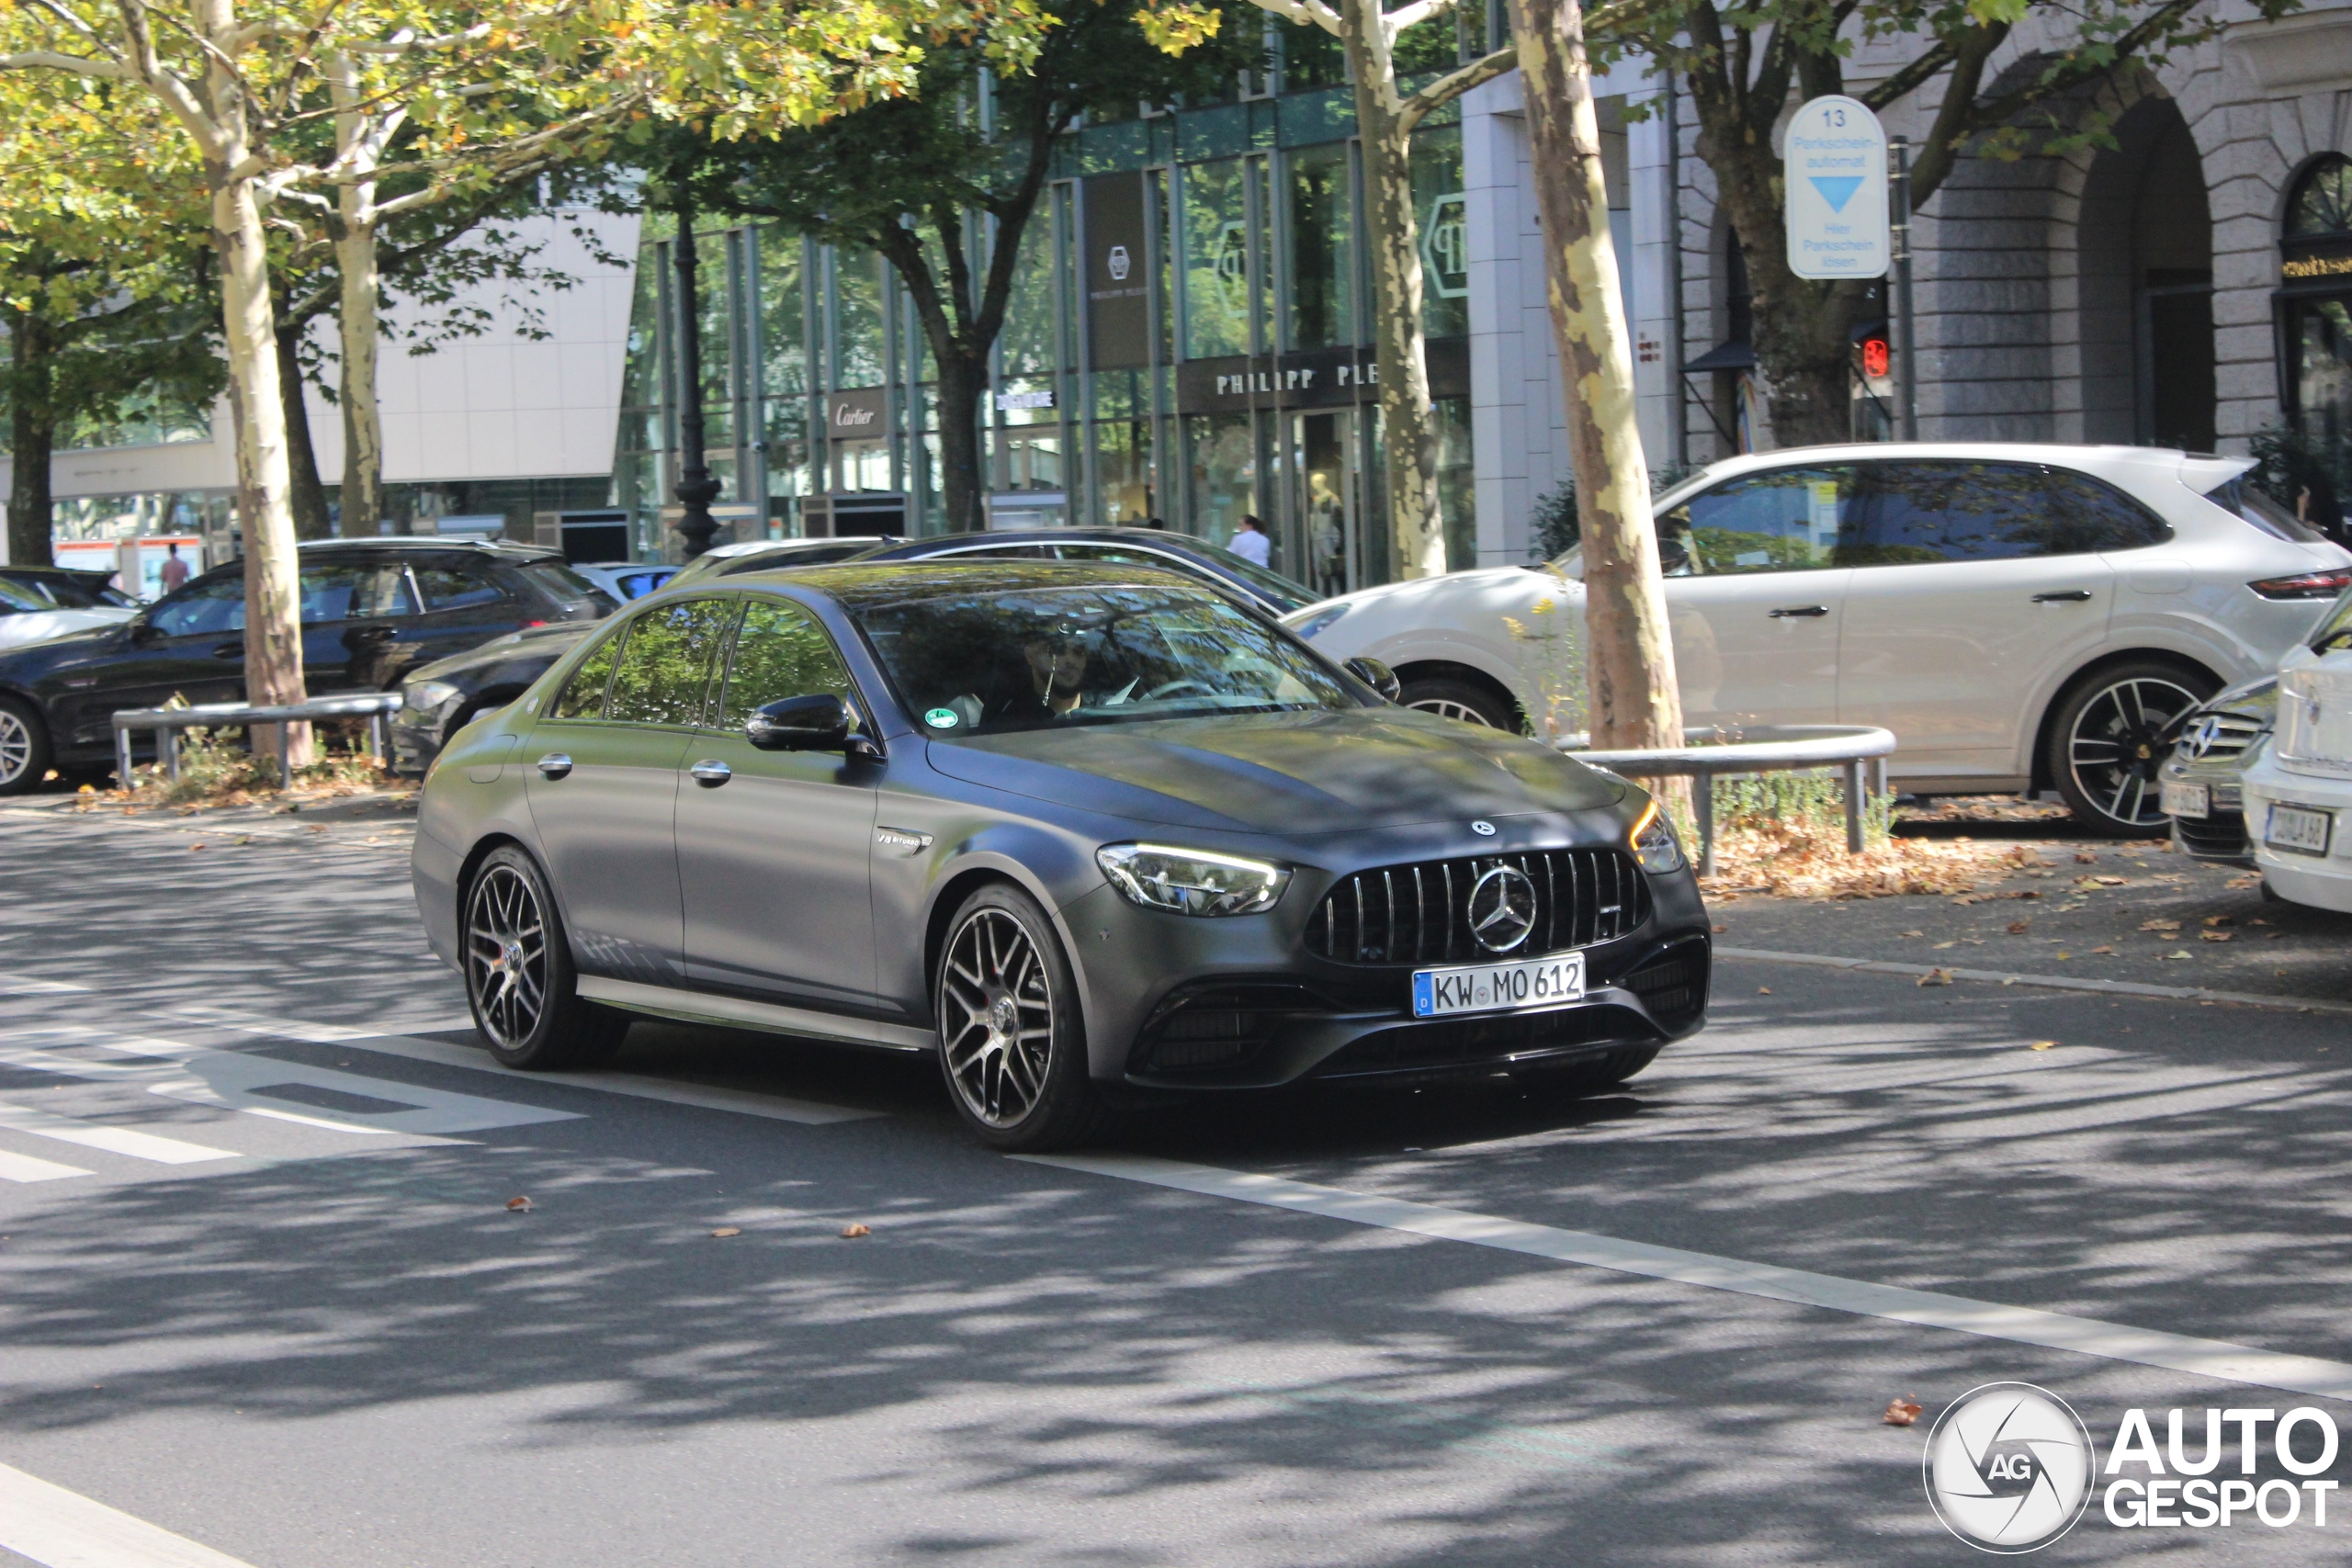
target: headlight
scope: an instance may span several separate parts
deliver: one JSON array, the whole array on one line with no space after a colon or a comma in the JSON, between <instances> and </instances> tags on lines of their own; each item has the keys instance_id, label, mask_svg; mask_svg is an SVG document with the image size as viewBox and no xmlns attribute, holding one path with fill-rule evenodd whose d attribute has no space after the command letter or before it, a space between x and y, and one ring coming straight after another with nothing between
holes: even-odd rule
<instances>
[{"instance_id":1,"label":"headlight","mask_svg":"<svg viewBox=\"0 0 2352 1568\"><path fill-rule=\"evenodd\" d=\"M1112 884L1134 903L1146 908L1189 915L1219 916L1260 913L1275 907L1291 874L1287 869L1263 862L1157 845L1130 843L1103 846L1095 854L1099 865Z\"/></svg>"},{"instance_id":2,"label":"headlight","mask_svg":"<svg viewBox=\"0 0 2352 1568\"><path fill-rule=\"evenodd\" d=\"M1348 613L1350 606L1342 604L1319 611L1309 615L1291 628L1300 639L1311 639Z\"/></svg>"},{"instance_id":3,"label":"headlight","mask_svg":"<svg viewBox=\"0 0 2352 1568\"><path fill-rule=\"evenodd\" d=\"M439 709L460 694L459 687L450 682L435 680L412 681L402 686L402 700L404 707L420 712L430 713Z\"/></svg>"},{"instance_id":4,"label":"headlight","mask_svg":"<svg viewBox=\"0 0 2352 1568\"><path fill-rule=\"evenodd\" d=\"M1667 818L1654 799L1645 809L1631 836L1634 853L1644 870L1655 874L1665 874L1681 869L1685 863L1682 852Z\"/></svg>"}]
</instances>

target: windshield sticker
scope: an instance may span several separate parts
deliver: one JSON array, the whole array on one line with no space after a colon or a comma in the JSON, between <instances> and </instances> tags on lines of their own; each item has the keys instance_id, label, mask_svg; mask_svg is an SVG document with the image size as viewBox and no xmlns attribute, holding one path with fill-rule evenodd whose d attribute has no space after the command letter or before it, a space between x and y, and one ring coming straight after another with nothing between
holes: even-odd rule
<instances>
[{"instance_id":1,"label":"windshield sticker","mask_svg":"<svg viewBox=\"0 0 2352 1568\"><path fill-rule=\"evenodd\" d=\"M959 716L953 708L942 706L931 709L924 716L925 723L933 728L944 729L956 728L959 722Z\"/></svg>"}]
</instances>

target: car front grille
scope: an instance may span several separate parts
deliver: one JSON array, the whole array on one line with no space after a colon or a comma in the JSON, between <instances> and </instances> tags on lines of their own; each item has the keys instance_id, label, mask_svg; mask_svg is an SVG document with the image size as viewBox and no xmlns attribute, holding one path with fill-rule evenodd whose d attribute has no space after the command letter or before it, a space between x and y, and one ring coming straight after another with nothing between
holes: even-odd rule
<instances>
[{"instance_id":1,"label":"car front grille","mask_svg":"<svg viewBox=\"0 0 2352 1568\"><path fill-rule=\"evenodd\" d=\"M2174 757L2183 763L2219 761L2240 755L2271 727L2268 720L2260 715L2227 710L2218 710L2193 716L2185 723Z\"/></svg>"},{"instance_id":2,"label":"car front grille","mask_svg":"<svg viewBox=\"0 0 2352 1568\"><path fill-rule=\"evenodd\" d=\"M2201 858L2241 860L2250 858L2252 852L2243 814L2236 811L2214 811L2206 818L2172 818L2172 824L2185 849Z\"/></svg>"},{"instance_id":3,"label":"car front grille","mask_svg":"<svg viewBox=\"0 0 2352 1568\"><path fill-rule=\"evenodd\" d=\"M1349 964L1419 964L1525 957L1610 941L1637 930L1650 916L1646 879L1630 855L1613 849L1576 849L1434 861L1371 870L1345 876L1328 893L1307 925L1306 946L1316 956ZM1506 952L1489 952L1474 936L1469 909L1471 891L1488 871L1506 865L1526 875L1535 889L1535 919L1527 938Z\"/></svg>"},{"instance_id":4,"label":"car front grille","mask_svg":"<svg viewBox=\"0 0 2352 1568\"><path fill-rule=\"evenodd\" d=\"M1708 993L1712 950L1702 938L1676 943L1626 976L1623 985L1641 998L1657 1022L1669 1029L1680 1029L1697 1021L1703 1011Z\"/></svg>"}]
</instances>

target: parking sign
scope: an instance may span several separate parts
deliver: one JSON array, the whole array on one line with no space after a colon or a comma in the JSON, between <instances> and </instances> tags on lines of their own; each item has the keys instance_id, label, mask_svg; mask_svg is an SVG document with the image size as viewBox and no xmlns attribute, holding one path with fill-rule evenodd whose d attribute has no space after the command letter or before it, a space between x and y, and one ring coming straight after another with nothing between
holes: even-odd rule
<instances>
[{"instance_id":1,"label":"parking sign","mask_svg":"<svg viewBox=\"0 0 2352 1568\"><path fill-rule=\"evenodd\" d=\"M1787 131L1784 158L1785 217L1789 264L1798 276L1809 278L1875 278L1887 275L1890 253L1886 136L1872 111L1857 100L1840 95L1811 99L1797 111Z\"/></svg>"}]
</instances>

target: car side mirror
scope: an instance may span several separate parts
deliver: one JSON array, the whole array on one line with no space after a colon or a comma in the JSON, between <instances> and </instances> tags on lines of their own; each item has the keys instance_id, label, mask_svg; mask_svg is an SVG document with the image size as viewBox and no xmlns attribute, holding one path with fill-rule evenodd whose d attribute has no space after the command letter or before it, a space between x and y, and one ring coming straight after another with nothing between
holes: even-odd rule
<instances>
[{"instance_id":1,"label":"car side mirror","mask_svg":"<svg viewBox=\"0 0 2352 1568\"><path fill-rule=\"evenodd\" d=\"M745 736L752 746L763 750L846 750L851 737L852 715L844 700L830 693L786 698L760 708L746 722Z\"/></svg>"},{"instance_id":2,"label":"car side mirror","mask_svg":"<svg viewBox=\"0 0 2352 1568\"><path fill-rule=\"evenodd\" d=\"M164 635L149 618L142 616L130 623L130 637L133 643L141 643L157 639Z\"/></svg>"},{"instance_id":3,"label":"car side mirror","mask_svg":"<svg viewBox=\"0 0 2352 1568\"><path fill-rule=\"evenodd\" d=\"M1346 661L1344 668L1352 675L1371 687L1387 702L1396 703L1401 700L1401 682L1391 668L1383 661L1366 657L1358 657Z\"/></svg>"}]
</instances>

